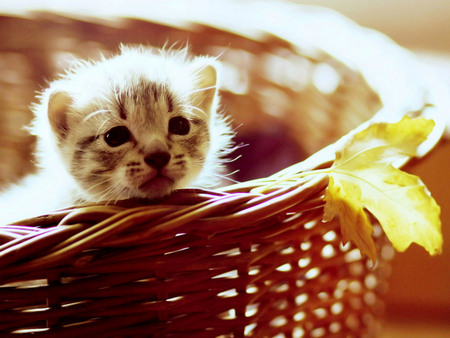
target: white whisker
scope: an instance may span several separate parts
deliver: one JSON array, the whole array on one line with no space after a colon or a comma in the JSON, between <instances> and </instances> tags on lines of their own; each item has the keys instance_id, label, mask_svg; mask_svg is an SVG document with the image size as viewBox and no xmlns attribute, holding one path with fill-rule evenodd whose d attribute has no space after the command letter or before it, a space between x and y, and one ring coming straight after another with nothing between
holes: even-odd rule
<instances>
[{"instance_id":1,"label":"white whisker","mask_svg":"<svg viewBox=\"0 0 450 338\"><path fill-rule=\"evenodd\" d=\"M238 170L236 170L232 172L227 174L212 174L213 177L221 179L227 180L233 183L242 183L238 181L227 176L230 176L235 174L240 171Z\"/></svg>"},{"instance_id":2,"label":"white whisker","mask_svg":"<svg viewBox=\"0 0 450 338\"><path fill-rule=\"evenodd\" d=\"M181 105L181 106L189 109L196 110L202 114L206 116L207 114L201 109L195 106L191 105Z\"/></svg>"},{"instance_id":3,"label":"white whisker","mask_svg":"<svg viewBox=\"0 0 450 338\"><path fill-rule=\"evenodd\" d=\"M97 200L95 201L100 202L104 200L110 193L116 189L118 188L113 185L111 185L106 189L92 196ZM102 194L99 198L95 198L95 197L99 195Z\"/></svg>"},{"instance_id":4,"label":"white whisker","mask_svg":"<svg viewBox=\"0 0 450 338\"><path fill-rule=\"evenodd\" d=\"M83 123L88 121L91 118L99 114L105 113L109 112L109 110L101 109L96 111L95 111L89 114L83 119Z\"/></svg>"},{"instance_id":5,"label":"white whisker","mask_svg":"<svg viewBox=\"0 0 450 338\"><path fill-rule=\"evenodd\" d=\"M188 95L189 96L191 96L193 94L204 91L211 89L214 89L218 87L219 86L215 85L213 86L212 86L201 88L191 91Z\"/></svg>"},{"instance_id":6,"label":"white whisker","mask_svg":"<svg viewBox=\"0 0 450 338\"><path fill-rule=\"evenodd\" d=\"M232 163L241 158L242 158L242 155L237 155L236 157L228 159L221 158L220 161L221 165L222 164Z\"/></svg>"},{"instance_id":7,"label":"white whisker","mask_svg":"<svg viewBox=\"0 0 450 338\"><path fill-rule=\"evenodd\" d=\"M104 130L104 128L105 124L109 121L107 120L105 120L100 126L97 131L95 136L97 137L102 134L102 133L107 130Z\"/></svg>"},{"instance_id":8,"label":"white whisker","mask_svg":"<svg viewBox=\"0 0 450 338\"><path fill-rule=\"evenodd\" d=\"M100 182L92 186L84 192L88 192L100 185L104 184L111 181L112 177L111 177L107 178L107 179Z\"/></svg>"}]
</instances>

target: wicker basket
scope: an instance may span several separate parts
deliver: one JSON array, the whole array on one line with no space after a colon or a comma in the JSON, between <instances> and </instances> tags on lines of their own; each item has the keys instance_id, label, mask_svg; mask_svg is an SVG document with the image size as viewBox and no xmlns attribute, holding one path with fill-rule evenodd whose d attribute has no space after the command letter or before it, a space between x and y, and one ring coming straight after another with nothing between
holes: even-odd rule
<instances>
[{"instance_id":1,"label":"wicker basket","mask_svg":"<svg viewBox=\"0 0 450 338\"><path fill-rule=\"evenodd\" d=\"M28 119L26 108L35 85L58 68L58 61L69 52L84 57L93 51L116 50L118 41L159 46L163 43L188 40L195 54L222 54L226 78L222 99L224 106L244 132L253 128L262 130L275 122L285 124L293 139L312 157L272 176L214 190L182 190L155 205L78 206L11 225L0 226L0 337L32 336L43 337L374 337L379 331L383 305L381 297L386 288L392 249L378 225L374 234L380 255L374 268L351 244L342 247L338 221L322 223L323 195L327 185L327 177L291 179L282 184L273 184L281 176L288 178L301 171L328 166L334 157L334 150L347 139L336 140L371 118L382 107L374 119L393 121L407 113L439 119L448 103L411 55L379 34L359 27L333 13L313 8L266 2L220 2L206 12L192 12L180 2L178 10L160 5L150 13L138 11L120 19L85 17L81 20L73 12L54 14L40 12L1 18L1 66L18 74L16 83L1 77L2 93L17 93L0 97L2 122ZM2 124L2 165L5 179L29 162L31 139ZM441 138L444 127L440 123L421 150L422 156ZM20 154L15 161L5 161L5 154ZM265 194L254 192L258 187L267 187Z\"/></svg>"}]
</instances>

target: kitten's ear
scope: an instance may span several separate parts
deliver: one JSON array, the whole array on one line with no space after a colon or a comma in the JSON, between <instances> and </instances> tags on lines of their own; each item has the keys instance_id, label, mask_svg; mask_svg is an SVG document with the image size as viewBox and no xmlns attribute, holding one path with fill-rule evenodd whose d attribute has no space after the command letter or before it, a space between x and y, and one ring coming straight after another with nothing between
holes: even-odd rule
<instances>
[{"instance_id":1,"label":"kitten's ear","mask_svg":"<svg viewBox=\"0 0 450 338\"><path fill-rule=\"evenodd\" d=\"M69 94L63 91L58 91L51 94L48 105L48 118L52 129L55 134L64 139L69 130L69 125L68 112L73 101Z\"/></svg>"},{"instance_id":2,"label":"kitten's ear","mask_svg":"<svg viewBox=\"0 0 450 338\"><path fill-rule=\"evenodd\" d=\"M207 114L208 119L211 115L211 109L213 105L216 98L217 90L217 68L212 64L203 65L200 68L196 70L195 75L197 79L196 85L194 91L192 98L192 104L200 109Z\"/></svg>"}]
</instances>

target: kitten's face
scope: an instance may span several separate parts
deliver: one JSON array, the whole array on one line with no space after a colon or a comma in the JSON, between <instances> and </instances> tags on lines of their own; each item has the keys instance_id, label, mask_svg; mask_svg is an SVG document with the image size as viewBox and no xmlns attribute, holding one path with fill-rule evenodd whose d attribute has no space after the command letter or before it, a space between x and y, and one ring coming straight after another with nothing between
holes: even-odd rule
<instances>
[{"instance_id":1,"label":"kitten's face","mask_svg":"<svg viewBox=\"0 0 450 338\"><path fill-rule=\"evenodd\" d=\"M207 122L180 105L165 88L146 83L143 83L132 91L118 96L114 105L107 107L106 112L97 114L81 124L73 136L73 154L70 159L70 173L77 178L80 185L85 191L101 200L115 198L144 197L149 198L160 197L169 193L174 189L187 186L200 172L208 151L209 135ZM105 107L96 107L96 111L105 109Z\"/></svg>"},{"instance_id":2,"label":"kitten's face","mask_svg":"<svg viewBox=\"0 0 450 338\"><path fill-rule=\"evenodd\" d=\"M49 100L49 121L57 138L58 147L68 170L77 181L83 192L83 198L89 201L116 200L136 197L141 198L154 198L166 195L175 189L186 187L198 176L202 169L208 152L210 139L209 126L215 93L215 89L206 89L215 85L215 69L211 66L203 66L196 76L202 77L196 85L185 89L185 94L172 83L173 79L165 78L152 79L148 74L116 78L103 82L98 80L103 89L96 92L84 92L57 91Z\"/></svg>"}]
</instances>

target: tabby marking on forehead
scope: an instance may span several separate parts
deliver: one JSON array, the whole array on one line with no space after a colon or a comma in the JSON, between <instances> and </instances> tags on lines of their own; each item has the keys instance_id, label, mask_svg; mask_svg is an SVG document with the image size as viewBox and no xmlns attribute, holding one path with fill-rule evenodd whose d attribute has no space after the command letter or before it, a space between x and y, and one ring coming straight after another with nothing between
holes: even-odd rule
<instances>
[{"instance_id":1,"label":"tabby marking on forehead","mask_svg":"<svg viewBox=\"0 0 450 338\"><path fill-rule=\"evenodd\" d=\"M116 95L116 99L120 118L126 120L130 114L133 114L143 122L151 124L154 124L161 119L161 114L174 112L176 103L170 90L167 84L156 83L148 79L146 80L142 78L135 83L127 84L126 83Z\"/></svg>"},{"instance_id":2,"label":"tabby marking on forehead","mask_svg":"<svg viewBox=\"0 0 450 338\"><path fill-rule=\"evenodd\" d=\"M124 120L127 120L127 112L124 106L124 105L122 97L119 96L117 101L118 105L119 113L120 118Z\"/></svg>"}]
</instances>

